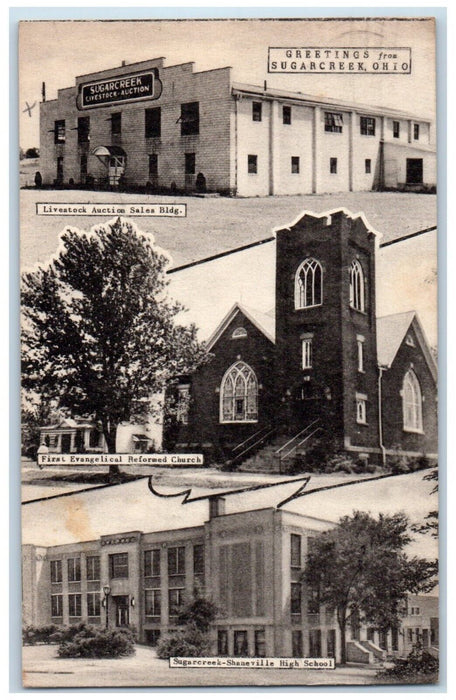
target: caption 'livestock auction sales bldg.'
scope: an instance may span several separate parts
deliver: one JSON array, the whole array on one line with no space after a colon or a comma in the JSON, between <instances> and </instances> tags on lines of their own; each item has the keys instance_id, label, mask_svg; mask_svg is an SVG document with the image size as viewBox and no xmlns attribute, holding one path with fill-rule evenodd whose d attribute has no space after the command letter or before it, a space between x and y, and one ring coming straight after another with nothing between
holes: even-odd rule
<instances>
[{"instance_id":1,"label":"caption 'livestock auction sales bldg.'","mask_svg":"<svg viewBox=\"0 0 456 700\"><path fill-rule=\"evenodd\" d=\"M432 143L432 124L428 119L396 110L362 105L273 88L264 83L263 87L233 82L231 67L195 72L193 62L164 67L164 58L157 58L77 77L75 86L59 89L57 98L40 104L40 167L44 185L86 185L185 191L211 191L240 196L338 192L435 185L435 147Z\"/></svg>"}]
</instances>

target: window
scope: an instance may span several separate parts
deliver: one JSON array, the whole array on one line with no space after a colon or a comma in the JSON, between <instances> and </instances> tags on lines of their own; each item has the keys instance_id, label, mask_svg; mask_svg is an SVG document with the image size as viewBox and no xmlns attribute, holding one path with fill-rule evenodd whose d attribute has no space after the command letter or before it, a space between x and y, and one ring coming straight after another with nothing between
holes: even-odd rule
<instances>
[{"instance_id":1,"label":"window","mask_svg":"<svg viewBox=\"0 0 456 700\"><path fill-rule=\"evenodd\" d=\"M255 121L261 122L262 120L262 103L258 102L253 102L252 105L252 120Z\"/></svg>"},{"instance_id":2,"label":"window","mask_svg":"<svg viewBox=\"0 0 456 700\"><path fill-rule=\"evenodd\" d=\"M244 338L247 337L247 333L246 329L242 327L237 327L233 332L231 338L234 339Z\"/></svg>"},{"instance_id":3,"label":"window","mask_svg":"<svg viewBox=\"0 0 456 700\"><path fill-rule=\"evenodd\" d=\"M80 160L80 178L81 182L85 182L87 175L88 158L87 154L82 154Z\"/></svg>"},{"instance_id":4,"label":"window","mask_svg":"<svg viewBox=\"0 0 456 700\"><path fill-rule=\"evenodd\" d=\"M181 588L177 589L169 589L168 593L169 601L169 616L175 616L179 614L180 609L184 602L185 589Z\"/></svg>"},{"instance_id":5,"label":"window","mask_svg":"<svg viewBox=\"0 0 456 700\"><path fill-rule=\"evenodd\" d=\"M358 335L357 338L357 344L358 366L358 371L360 372L364 372L364 346L365 340L364 336Z\"/></svg>"},{"instance_id":6,"label":"window","mask_svg":"<svg viewBox=\"0 0 456 700\"><path fill-rule=\"evenodd\" d=\"M365 159L365 172L366 174L370 174L371 172L371 159Z\"/></svg>"},{"instance_id":7,"label":"window","mask_svg":"<svg viewBox=\"0 0 456 700\"><path fill-rule=\"evenodd\" d=\"M190 390L190 385L179 385L177 388L177 403L176 418L177 422L186 425L188 424L189 416Z\"/></svg>"},{"instance_id":8,"label":"window","mask_svg":"<svg viewBox=\"0 0 456 700\"><path fill-rule=\"evenodd\" d=\"M51 595L51 617L63 617L63 595Z\"/></svg>"},{"instance_id":9,"label":"window","mask_svg":"<svg viewBox=\"0 0 456 700\"><path fill-rule=\"evenodd\" d=\"M217 633L217 652L219 656L228 656L228 634L227 630L221 630L219 629Z\"/></svg>"},{"instance_id":10,"label":"window","mask_svg":"<svg viewBox=\"0 0 456 700\"><path fill-rule=\"evenodd\" d=\"M193 546L193 570L195 574L204 574L205 567L204 556L204 544L198 544Z\"/></svg>"},{"instance_id":11,"label":"window","mask_svg":"<svg viewBox=\"0 0 456 700\"><path fill-rule=\"evenodd\" d=\"M290 548L291 552L290 557L290 561L291 567L296 567L301 568L301 536L296 534L290 534Z\"/></svg>"},{"instance_id":12,"label":"window","mask_svg":"<svg viewBox=\"0 0 456 700\"><path fill-rule=\"evenodd\" d=\"M296 156L292 156L291 159L291 173L294 174L299 174L300 170L300 158Z\"/></svg>"},{"instance_id":13,"label":"window","mask_svg":"<svg viewBox=\"0 0 456 700\"><path fill-rule=\"evenodd\" d=\"M146 589L145 592L145 617L160 617L161 613L161 591L158 589Z\"/></svg>"},{"instance_id":14,"label":"window","mask_svg":"<svg viewBox=\"0 0 456 700\"><path fill-rule=\"evenodd\" d=\"M255 646L255 657L261 658L266 656L266 650L265 629L255 630L254 636Z\"/></svg>"},{"instance_id":15,"label":"window","mask_svg":"<svg viewBox=\"0 0 456 700\"><path fill-rule=\"evenodd\" d=\"M99 617L101 612L100 605L100 592L88 592L87 595L87 613L88 617Z\"/></svg>"},{"instance_id":16,"label":"window","mask_svg":"<svg viewBox=\"0 0 456 700\"><path fill-rule=\"evenodd\" d=\"M248 365L243 362L238 362L229 368L222 379L220 395L220 419L222 423L229 422L253 422L258 420L258 384L256 376L254 372Z\"/></svg>"},{"instance_id":17,"label":"window","mask_svg":"<svg viewBox=\"0 0 456 700\"><path fill-rule=\"evenodd\" d=\"M58 583L62 582L62 560L54 560L50 562L51 576L51 583Z\"/></svg>"},{"instance_id":18,"label":"window","mask_svg":"<svg viewBox=\"0 0 456 700\"><path fill-rule=\"evenodd\" d=\"M78 124L77 128L78 134L78 144L87 143L90 141L90 117L78 117Z\"/></svg>"},{"instance_id":19,"label":"window","mask_svg":"<svg viewBox=\"0 0 456 700\"><path fill-rule=\"evenodd\" d=\"M59 156L57 157L56 168L56 177L58 182L62 182L64 177L64 158L63 156Z\"/></svg>"},{"instance_id":20,"label":"window","mask_svg":"<svg viewBox=\"0 0 456 700\"><path fill-rule=\"evenodd\" d=\"M351 265L350 270L350 307L364 313L365 309L365 283L363 270L361 265L358 260L354 260Z\"/></svg>"},{"instance_id":21,"label":"window","mask_svg":"<svg viewBox=\"0 0 456 700\"><path fill-rule=\"evenodd\" d=\"M337 174L337 158L333 157L331 157L330 160L330 174Z\"/></svg>"},{"instance_id":22,"label":"window","mask_svg":"<svg viewBox=\"0 0 456 700\"><path fill-rule=\"evenodd\" d=\"M319 598L318 591L312 590L308 590L307 597L307 615L317 615L320 611L320 603Z\"/></svg>"},{"instance_id":23,"label":"window","mask_svg":"<svg viewBox=\"0 0 456 700\"><path fill-rule=\"evenodd\" d=\"M301 630L292 630L292 656L296 658L303 658L303 636Z\"/></svg>"},{"instance_id":24,"label":"window","mask_svg":"<svg viewBox=\"0 0 456 700\"><path fill-rule=\"evenodd\" d=\"M71 594L68 596L69 612L69 617L81 617L81 594Z\"/></svg>"},{"instance_id":25,"label":"window","mask_svg":"<svg viewBox=\"0 0 456 700\"><path fill-rule=\"evenodd\" d=\"M395 138L399 138L400 136L400 122L398 121L393 121L393 137Z\"/></svg>"},{"instance_id":26,"label":"window","mask_svg":"<svg viewBox=\"0 0 456 700\"><path fill-rule=\"evenodd\" d=\"M146 642L147 644L151 646L155 646L157 645L160 638L160 634L161 634L159 629L147 629L149 630L145 630Z\"/></svg>"},{"instance_id":27,"label":"window","mask_svg":"<svg viewBox=\"0 0 456 700\"><path fill-rule=\"evenodd\" d=\"M168 549L168 576L177 575L185 575L185 547L172 547Z\"/></svg>"},{"instance_id":28,"label":"window","mask_svg":"<svg viewBox=\"0 0 456 700\"><path fill-rule=\"evenodd\" d=\"M258 171L258 159L257 155L253 155L251 154L249 155L248 156L248 173L251 174L256 174Z\"/></svg>"},{"instance_id":29,"label":"window","mask_svg":"<svg viewBox=\"0 0 456 700\"><path fill-rule=\"evenodd\" d=\"M420 125L415 123L413 126L413 130L414 140L419 140L420 134Z\"/></svg>"},{"instance_id":30,"label":"window","mask_svg":"<svg viewBox=\"0 0 456 700\"><path fill-rule=\"evenodd\" d=\"M356 422L359 424L367 424L367 396L363 394L357 393L356 396Z\"/></svg>"},{"instance_id":31,"label":"window","mask_svg":"<svg viewBox=\"0 0 456 700\"><path fill-rule=\"evenodd\" d=\"M313 629L309 631L309 657L314 658L321 658L321 629Z\"/></svg>"},{"instance_id":32,"label":"window","mask_svg":"<svg viewBox=\"0 0 456 700\"><path fill-rule=\"evenodd\" d=\"M148 161L149 161L148 166L148 170L149 178L153 178L157 176L158 174L158 154L152 153L154 154L149 154Z\"/></svg>"},{"instance_id":33,"label":"window","mask_svg":"<svg viewBox=\"0 0 456 700\"><path fill-rule=\"evenodd\" d=\"M321 305L322 303L323 281L323 274L321 265L315 258L307 258L301 264L296 272L295 281L295 309L301 309Z\"/></svg>"},{"instance_id":34,"label":"window","mask_svg":"<svg viewBox=\"0 0 456 700\"><path fill-rule=\"evenodd\" d=\"M56 120L54 123L54 144L60 144L65 143L66 139L66 133L65 120Z\"/></svg>"},{"instance_id":35,"label":"window","mask_svg":"<svg viewBox=\"0 0 456 700\"><path fill-rule=\"evenodd\" d=\"M301 340L302 346L302 369L312 369L312 338L305 338Z\"/></svg>"},{"instance_id":36,"label":"window","mask_svg":"<svg viewBox=\"0 0 456 700\"><path fill-rule=\"evenodd\" d=\"M415 343L413 338L411 334L408 334L406 337L406 345L411 347L415 347Z\"/></svg>"},{"instance_id":37,"label":"window","mask_svg":"<svg viewBox=\"0 0 456 700\"><path fill-rule=\"evenodd\" d=\"M128 578L128 553L117 553L115 554L110 554L109 556L110 574L111 578Z\"/></svg>"},{"instance_id":38,"label":"window","mask_svg":"<svg viewBox=\"0 0 456 700\"><path fill-rule=\"evenodd\" d=\"M288 125L292 124L291 111L291 106L288 106L284 105L283 108L283 124Z\"/></svg>"},{"instance_id":39,"label":"window","mask_svg":"<svg viewBox=\"0 0 456 700\"><path fill-rule=\"evenodd\" d=\"M181 135L195 135L199 134L199 102L193 102L189 103L185 103L181 105L181 115L180 119L181 125Z\"/></svg>"},{"instance_id":40,"label":"window","mask_svg":"<svg viewBox=\"0 0 456 700\"><path fill-rule=\"evenodd\" d=\"M301 606L302 602L301 597L301 584L297 582L291 582L291 589L290 608L291 614L301 614Z\"/></svg>"},{"instance_id":41,"label":"window","mask_svg":"<svg viewBox=\"0 0 456 700\"><path fill-rule=\"evenodd\" d=\"M360 131L361 135L375 136L375 118L369 117L360 117Z\"/></svg>"},{"instance_id":42,"label":"window","mask_svg":"<svg viewBox=\"0 0 456 700\"><path fill-rule=\"evenodd\" d=\"M343 125L343 115L339 113L325 112L325 131L328 132L338 133L342 133Z\"/></svg>"},{"instance_id":43,"label":"window","mask_svg":"<svg viewBox=\"0 0 456 700\"><path fill-rule=\"evenodd\" d=\"M80 558L71 558L67 560L68 570L68 582L76 582L81 581L81 571Z\"/></svg>"},{"instance_id":44,"label":"window","mask_svg":"<svg viewBox=\"0 0 456 700\"><path fill-rule=\"evenodd\" d=\"M185 174L188 175L194 175L196 171L196 157L195 153L185 153Z\"/></svg>"},{"instance_id":45,"label":"window","mask_svg":"<svg viewBox=\"0 0 456 700\"><path fill-rule=\"evenodd\" d=\"M397 627L393 627L391 630L391 645L392 651L398 651L399 639L399 631Z\"/></svg>"},{"instance_id":46,"label":"window","mask_svg":"<svg viewBox=\"0 0 456 700\"><path fill-rule=\"evenodd\" d=\"M413 607L413 605L410 609L410 615L420 615L420 608L418 607Z\"/></svg>"},{"instance_id":47,"label":"window","mask_svg":"<svg viewBox=\"0 0 456 700\"><path fill-rule=\"evenodd\" d=\"M235 630L234 633L233 655L239 657L243 657L248 656L248 638L246 630Z\"/></svg>"},{"instance_id":48,"label":"window","mask_svg":"<svg viewBox=\"0 0 456 700\"><path fill-rule=\"evenodd\" d=\"M100 431L95 428L90 430L89 439L89 446L94 448L100 446L100 441L102 436Z\"/></svg>"},{"instance_id":49,"label":"window","mask_svg":"<svg viewBox=\"0 0 456 700\"><path fill-rule=\"evenodd\" d=\"M152 550L148 550L144 552L144 576L147 577L160 576L160 549L154 549Z\"/></svg>"},{"instance_id":50,"label":"window","mask_svg":"<svg viewBox=\"0 0 456 700\"><path fill-rule=\"evenodd\" d=\"M161 137L161 109L160 107L145 109L145 138Z\"/></svg>"},{"instance_id":51,"label":"window","mask_svg":"<svg viewBox=\"0 0 456 700\"><path fill-rule=\"evenodd\" d=\"M86 558L86 562L87 580L90 581L100 581L100 556L89 556Z\"/></svg>"},{"instance_id":52,"label":"window","mask_svg":"<svg viewBox=\"0 0 456 700\"><path fill-rule=\"evenodd\" d=\"M409 369L404 377L402 390L403 410L403 427L405 431L422 432L422 398L420 384L413 369Z\"/></svg>"},{"instance_id":53,"label":"window","mask_svg":"<svg viewBox=\"0 0 456 700\"><path fill-rule=\"evenodd\" d=\"M414 642L413 641L413 628L407 628L407 641L410 643Z\"/></svg>"},{"instance_id":54,"label":"window","mask_svg":"<svg viewBox=\"0 0 456 700\"><path fill-rule=\"evenodd\" d=\"M119 113L112 113L111 116L111 134L114 135L120 135L121 133L121 119L122 115L121 112L117 112Z\"/></svg>"}]
</instances>

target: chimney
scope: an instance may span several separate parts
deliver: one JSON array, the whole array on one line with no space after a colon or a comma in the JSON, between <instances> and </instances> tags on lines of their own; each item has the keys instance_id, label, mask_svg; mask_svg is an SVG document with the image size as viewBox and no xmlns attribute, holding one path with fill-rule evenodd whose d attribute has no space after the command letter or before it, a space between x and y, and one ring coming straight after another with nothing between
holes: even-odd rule
<instances>
[{"instance_id":1,"label":"chimney","mask_svg":"<svg viewBox=\"0 0 456 700\"><path fill-rule=\"evenodd\" d=\"M42 83L42 101L45 102L46 102L46 86L44 80Z\"/></svg>"},{"instance_id":2,"label":"chimney","mask_svg":"<svg viewBox=\"0 0 456 700\"><path fill-rule=\"evenodd\" d=\"M218 495L214 495L209 497L209 519L211 520L214 518L225 514L225 498Z\"/></svg>"},{"instance_id":3,"label":"chimney","mask_svg":"<svg viewBox=\"0 0 456 700\"><path fill-rule=\"evenodd\" d=\"M267 82L268 81L264 80L264 90L266 93L267 89Z\"/></svg>"},{"instance_id":4,"label":"chimney","mask_svg":"<svg viewBox=\"0 0 456 700\"><path fill-rule=\"evenodd\" d=\"M121 67L127 66L126 65L126 60L122 60Z\"/></svg>"}]
</instances>

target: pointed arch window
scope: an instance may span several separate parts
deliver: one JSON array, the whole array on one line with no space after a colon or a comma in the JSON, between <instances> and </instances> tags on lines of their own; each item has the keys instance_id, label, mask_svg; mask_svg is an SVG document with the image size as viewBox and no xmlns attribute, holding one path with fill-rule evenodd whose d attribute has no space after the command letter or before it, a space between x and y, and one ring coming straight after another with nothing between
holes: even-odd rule
<instances>
[{"instance_id":1,"label":"pointed arch window","mask_svg":"<svg viewBox=\"0 0 456 700\"><path fill-rule=\"evenodd\" d=\"M351 265L350 272L350 306L358 311L365 312L365 282L364 273L361 265L358 260L354 260Z\"/></svg>"},{"instance_id":2,"label":"pointed arch window","mask_svg":"<svg viewBox=\"0 0 456 700\"><path fill-rule=\"evenodd\" d=\"M422 415L422 399L421 388L417 376L413 370L409 369L404 377L402 394L403 406L403 427L405 431L419 432L423 432Z\"/></svg>"},{"instance_id":3,"label":"pointed arch window","mask_svg":"<svg viewBox=\"0 0 456 700\"><path fill-rule=\"evenodd\" d=\"M225 374L222 381L220 395L220 422L224 423L241 422L256 422L258 419L258 384L256 376L253 370L246 363L239 361L230 367Z\"/></svg>"},{"instance_id":4,"label":"pointed arch window","mask_svg":"<svg viewBox=\"0 0 456 700\"><path fill-rule=\"evenodd\" d=\"M295 283L295 309L301 309L321 305L323 297L323 274L322 267L318 260L311 258L307 258L301 264L296 272Z\"/></svg>"}]
</instances>

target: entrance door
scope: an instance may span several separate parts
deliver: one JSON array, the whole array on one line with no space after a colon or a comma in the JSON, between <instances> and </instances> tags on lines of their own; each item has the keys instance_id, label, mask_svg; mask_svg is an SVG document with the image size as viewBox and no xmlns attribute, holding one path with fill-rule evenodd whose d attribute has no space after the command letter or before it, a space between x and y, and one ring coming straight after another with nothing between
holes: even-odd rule
<instances>
[{"instance_id":1,"label":"entrance door","mask_svg":"<svg viewBox=\"0 0 456 700\"><path fill-rule=\"evenodd\" d=\"M247 631L238 631L240 630L234 632L234 656L240 657L244 657L248 656L248 646Z\"/></svg>"},{"instance_id":2,"label":"entrance door","mask_svg":"<svg viewBox=\"0 0 456 700\"><path fill-rule=\"evenodd\" d=\"M62 434L61 439L61 453L66 454L70 453L71 445L71 434L67 433L66 434Z\"/></svg>"},{"instance_id":3,"label":"entrance door","mask_svg":"<svg viewBox=\"0 0 456 700\"><path fill-rule=\"evenodd\" d=\"M109 161L108 175L109 177L109 184L112 186L118 186L120 178L124 175L125 171L125 157L120 155L116 155L111 157Z\"/></svg>"},{"instance_id":4,"label":"entrance door","mask_svg":"<svg viewBox=\"0 0 456 700\"><path fill-rule=\"evenodd\" d=\"M423 159L407 158L406 165L406 182L409 184L423 184Z\"/></svg>"},{"instance_id":5,"label":"entrance door","mask_svg":"<svg viewBox=\"0 0 456 700\"><path fill-rule=\"evenodd\" d=\"M116 596L114 598L116 609L115 607L116 615L116 627L123 627L128 626L129 622L129 596Z\"/></svg>"}]
</instances>

